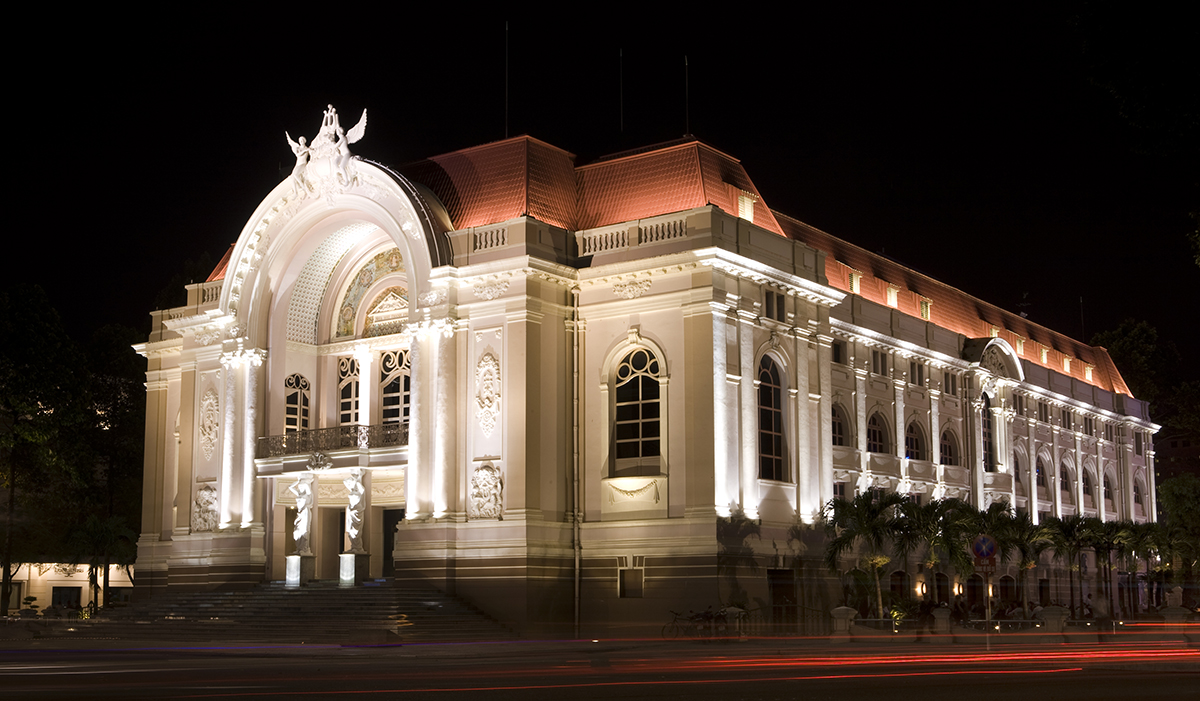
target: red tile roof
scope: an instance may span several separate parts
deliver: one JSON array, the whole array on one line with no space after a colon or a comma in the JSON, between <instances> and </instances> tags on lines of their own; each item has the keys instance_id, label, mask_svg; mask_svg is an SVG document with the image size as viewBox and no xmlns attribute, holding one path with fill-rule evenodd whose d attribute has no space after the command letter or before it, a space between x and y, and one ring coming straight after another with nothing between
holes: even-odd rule
<instances>
[{"instance_id":1,"label":"red tile roof","mask_svg":"<svg viewBox=\"0 0 1200 701\"><path fill-rule=\"evenodd\" d=\"M210 282L218 280L224 280L232 254L236 245L236 241L232 243L214 269L207 278L206 282Z\"/></svg>"},{"instance_id":2,"label":"red tile roof","mask_svg":"<svg viewBox=\"0 0 1200 701\"><path fill-rule=\"evenodd\" d=\"M432 189L446 208L455 229L493 224L526 215L565 229L574 229L575 215L574 155L528 136L519 136L510 139L441 155L400 168L402 174Z\"/></svg>"},{"instance_id":3,"label":"red tile roof","mask_svg":"<svg viewBox=\"0 0 1200 701\"><path fill-rule=\"evenodd\" d=\"M577 229L589 229L713 204L735 216L738 212L738 195L743 191L752 195L756 201L753 220L756 225L782 235L782 230L738 160L698 141L689 141L594 163L576 169L580 206Z\"/></svg>"},{"instance_id":4,"label":"red tile roof","mask_svg":"<svg viewBox=\"0 0 1200 701\"><path fill-rule=\"evenodd\" d=\"M1133 396L1104 348L1091 346L1046 328L879 255L875 254L780 213L775 213L788 236L826 253L826 275L831 286L849 292L849 274L852 270L861 274L859 296L885 306L889 286L897 287L898 311L919 318L921 298L930 301L930 322L971 339L989 337L994 326L998 331L997 335L1017 349L1019 337L1025 340L1022 359L1110 391ZM1072 357L1070 373L1064 372L1063 357ZM1041 362L1040 347L1048 348L1047 362ZM1092 380L1086 380L1085 368L1092 365Z\"/></svg>"}]
</instances>

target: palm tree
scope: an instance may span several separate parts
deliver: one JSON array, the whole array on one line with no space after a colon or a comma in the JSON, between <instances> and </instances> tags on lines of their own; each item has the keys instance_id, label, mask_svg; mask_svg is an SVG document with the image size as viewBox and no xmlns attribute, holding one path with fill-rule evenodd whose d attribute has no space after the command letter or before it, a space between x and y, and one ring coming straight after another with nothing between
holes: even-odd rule
<instances>
[{"instance_id":1,"label":"palm tree","mask_svg":"<svg viewBox=\"0 0 1200 701\"><path fill-rule=\"evenodd\" d=\"M1046 522L1050 531L1055 553L1055 559L1066 560L1068 569L1070 610L1073 618L1076 612L1075 603L1074 572L1078 569L1080 556L1084 548L1090 544L1092 526L1091 519L1078 514L1074 514L1060 518L1054 516Z\"/></svg>"},{"instance_id":2,"label":"palm tree","mask_svg":"<svg viewBox=\"0 0 1200 701\"><path fill-rule=\"evenodd\" d=\"M824 558L826 566L833 572L839 572L840 559L843 554L858 548L865 548L863 560L874 578L878 618L884 617L878 569L890 562L890 558L885 553L886 547L896 534L898 529L897 508L907 499L899 494L869 490L858 495L852 500L833 499L826 507L826 529L831 537L826 544Z\"/></svg>"},{"instance_id":3,"label":"palm tree","mask_svg":"<svg viewBox=\"0 0 1200 701\"><path fill-rule=\"evenodd\" d=\"M894 542L897 555L906 560L912 553L923 552L920 562L929 573L927 581L937 582L935 576L940 569L939 565L948 562L957 570L965 570L970 566L965 547L967 524L973 511L966 503L956 499L935 500L922 504L907 499L901 506L901 516Z\"/></svg>"},{"instance_id":4,"label":"palm tree","mask_svg":"<svg viewBox=\"0 0 1200 701\"><path fill-rule=\"evenodd\" d=\"M1008 522L1004 538L1011 546L1017 557L1019 585L1021 592L1023 609L1027 617L1029 612L1027 579L1029 571L1035 569L1042 554L1052 546L1050 530L1044 525L1033 523L1031 516L1027 513L1020 513Z\"/></svg>"},{"instance_id":5,"label":"palm tree","mask_svg":"<svg viewBox=\"0 0 1200 701\"><path fill-rule=\"evenodd\" d=\"M1109 616L1115 616L1116 610L1112 584L1112 555L1114 550L1118 552L1119 559L1124 547L1122 536L1127 527L1125 523L1114 521L1101 521L1097 518L1093 524L1093 530L1091 542L1097 556L1097 578L1103 577L1099 582L1099 588L1101 595L1105 597L1109 611Z\"/></svg>"},{"instance_id":6,"label":"palm tree","mask_svg":"<svg viewBox=\"0 0 1200 701\"><path fill-rule=\"evenodd\" d=\"M1147 588L1149 592L1151 567L1150 562L1155 552L1154 535L1158 525L1152 522L1141 524L1125 521L1125 527L1121 533L1122 552L1126 560L1126 565L1130 573L1130 585L1128 589L1128 605L1126 610L1136 615L1140 613L1136 595L1136 577L1140 558L1145 566Z\"/></svg>"}]
</instances>

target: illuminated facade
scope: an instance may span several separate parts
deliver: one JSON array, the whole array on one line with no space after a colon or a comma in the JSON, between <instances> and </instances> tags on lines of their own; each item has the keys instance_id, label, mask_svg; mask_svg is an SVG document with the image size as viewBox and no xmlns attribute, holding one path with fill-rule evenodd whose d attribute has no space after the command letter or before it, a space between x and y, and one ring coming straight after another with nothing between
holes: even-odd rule
<instances>
[{"instance_id":1,"label":"illuminated facade","mask_svg":"<svg viewBox=\"0 0 1200 701\"><path fill-rule=\"evenodd\" d=\"M798 588L793 525L814 522L829 499L873 487L928 497L958 496L982 506L1003 499L1038 516L1078 513L1146 520L1154 515L1150 420L1143 402L1132 399L1104 350L1078 343L770 210L738 160L691 139L576 166L572 154L524 136L437 157L397 170L349 155L366 122L345 133L330 109L313 144L293 142L297 169L265 198L209 281L188 287L188 306L154 313L154 333L139 349L149 359L144 513L136 582L147 594L164 587L226 587L262 581L379 577L432 582L519 626L637 622L660 622L666 608L703 607L729 597L719 571L718 518L740 513L761 523L759 538L748 540L762 568L738 578L751 599L765 604ZM798 596L816 607L830 602L824 584Z\"/></svg>"}]
</instances>

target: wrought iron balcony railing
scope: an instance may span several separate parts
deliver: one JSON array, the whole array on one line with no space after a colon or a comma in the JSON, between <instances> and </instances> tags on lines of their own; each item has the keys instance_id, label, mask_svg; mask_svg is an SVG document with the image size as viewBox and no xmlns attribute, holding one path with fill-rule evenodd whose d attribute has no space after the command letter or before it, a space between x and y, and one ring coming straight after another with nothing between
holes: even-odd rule
<instances>
[{"instance_id":1,"label":"wrought iron balcony railing","mask_svg":"<svg viewBox=\"0 0 1200 701\"><path fill-rule=\"evenodd\" d=\"M377 448L408 445L408 423L387 423L373 426L347 425L329 428L305 430L272 436L259 437L255 457L262 459L309 453L358 448Z\"/></svg>"}]
</instances>

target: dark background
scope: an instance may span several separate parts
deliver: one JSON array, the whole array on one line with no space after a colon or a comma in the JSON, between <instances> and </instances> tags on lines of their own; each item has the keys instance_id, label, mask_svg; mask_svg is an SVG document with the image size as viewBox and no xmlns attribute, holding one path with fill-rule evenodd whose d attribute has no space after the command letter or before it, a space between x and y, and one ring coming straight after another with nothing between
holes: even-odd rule
<instances>
[{"instance_id":1,"label":"dark background","mask_svg":"<svg viewBox=\"0 0 1200 701\"><path fill-rule=\"evenodd\" d=\"M354 153L393 165L526 132L576 154L580 164L622 149L673 139L687 132L740 159L769 206L1083 341L1129 317L1148 320L1188 358L1194 358L1200 275L1188 237L1200 204L1197 19L1191 10L1128 9L1110 3L1061 3L1050 9L1003 6L882 9L866 5L765 15L751 5L725 5L719 13L655 14L610 7L564 7L560 13L482 17L445 3L443 11L340 6L305 14L173 9L161 16L99 14L52 17L25 29L46 47L13 56L9 135L18 145L10 166L20 186L8 233L9 282L41 283L74 335L113 321L148 329L148 313L167 281L206 254L215 264L269 189L289 174L294 161L283 134L315 136L325 104L336 106L348 128L367 107L370 125Z\"/></svg>"}]
</instances>

